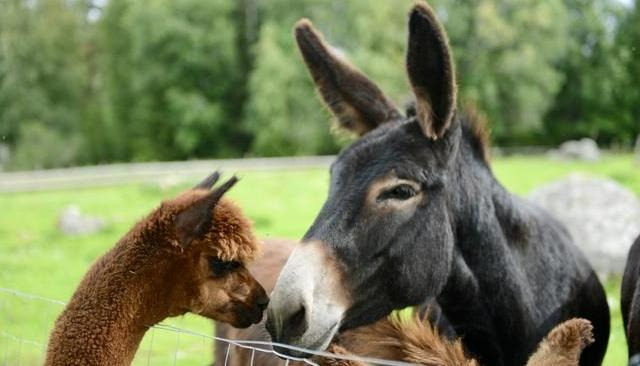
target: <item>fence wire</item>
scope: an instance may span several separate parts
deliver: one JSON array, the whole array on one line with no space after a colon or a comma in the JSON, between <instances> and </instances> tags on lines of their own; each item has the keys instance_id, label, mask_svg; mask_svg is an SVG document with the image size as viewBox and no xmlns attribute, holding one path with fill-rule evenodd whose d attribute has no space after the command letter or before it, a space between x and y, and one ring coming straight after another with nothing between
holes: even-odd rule
<instances>
[{"instance_id":1,"label":"fence wire","mask_svg":"<svg viewBox=\"0 0 640 366\"><path fill-rule=\"evenodd\" d=\"M224 364L215 364L227 366L231 361L231 352L233 348L252 351L249 366L260 366L254 362L258 353L267 354L282 358L281 364L287 366L292 362L296 362L312 366L320 366L312 360L280 354L272 349L274 345L279 347L322 357L344 360L356 361L379 366L406 366L411 364L403 362L363 357L340 355L322 351L316 351L288 345L270 342L220 338L197 330L189 329L185 326L185 316L172 321L178 324L162 323L150 326L138 350L133 365L209 365L212 361L214 341L216 346L226 345ZM0 366L41 365L44 360L48 335L58 315L63 309L65 302L36 295L9 288L0 288Z\"/></svg>"}]
</instances>

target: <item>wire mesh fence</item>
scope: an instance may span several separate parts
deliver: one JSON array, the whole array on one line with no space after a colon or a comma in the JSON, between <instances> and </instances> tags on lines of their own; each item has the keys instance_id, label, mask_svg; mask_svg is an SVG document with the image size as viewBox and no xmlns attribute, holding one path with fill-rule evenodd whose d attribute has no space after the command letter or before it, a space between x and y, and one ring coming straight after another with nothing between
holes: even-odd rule
<instances>
[{"instance_id":1,"label":"wire mesh fence","mask_svg":"<svg viewBox=\"0 0 640 366\"><path fill-rule=\"evenodd\" d=\"M306 365L319 366L315 361L278 354L271 347L275 344L270 342L220 338L212 335L212 322L195 316L183 316L150 327L137 351L132 365L211 365L214 361L214 346L224 346L224 360L216 360L215 365L226 366L230 364L234 348L247 350L252 353L247 366L259 366L257 355L269 355L283 365ZM64 307L64 302L8 288L0 288L0 366L41 365L44 361L48 335L58 315ZM327 352L314 351L281 344L276 344L281 347L319 356L363 362L371 365L390 366L405 366L410 364L403 362L332 354Z\"/></svg>"}]
</instances>

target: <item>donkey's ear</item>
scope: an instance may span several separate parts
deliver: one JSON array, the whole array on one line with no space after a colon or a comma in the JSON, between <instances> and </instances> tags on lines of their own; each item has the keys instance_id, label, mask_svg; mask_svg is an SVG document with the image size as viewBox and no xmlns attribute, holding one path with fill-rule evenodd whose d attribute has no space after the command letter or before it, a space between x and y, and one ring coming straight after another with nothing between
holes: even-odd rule
<instances>
[{"instance_id":1,"label":"donkey's ear","mask_svg":"<svg viewBox=\"0 0 640 366\"><path fill-rule=\"evenodd\" d=\"M214 209L220 199L238 180L235 176L226 181L226 182L203 197L197 200L178 214L175 221L175 225L178 242L184 249L194 240L203 238L206 233L210 231L214 223L213 218ZM211 176L204 180L206 181L213 176Z\"/></svg>"},{"instance_id":2,"label":"donkey's ear","mask_svg":"<svg viewBox=\"0 0 640 366\"><path fill-rule=\"evenodd\" d=\"M310 21L302 18L295 26L295 37L300 51L322 98L341 126L358 134L362 135L383 123L400 118L401 114L393 104L372 81L345 60L335 54L324 41L322 35L316 31Z\"/></svg>"},{"instance_id":3,"label":"donkey's ear","mask_svg":"<svg viewBox=\"0 0 640 366\"><path fill-rule=\"evenodd\" d=\"M408 74L416 99L416 112L419 123L425 136L434 140L442 137L450 126L455 112L456 100L456 87L453 63L447 37L442 27L431 8L425 4L420 3L415 5L410 14L409 23L409 43L406 63Z\"/></svg>"}]
</instances>

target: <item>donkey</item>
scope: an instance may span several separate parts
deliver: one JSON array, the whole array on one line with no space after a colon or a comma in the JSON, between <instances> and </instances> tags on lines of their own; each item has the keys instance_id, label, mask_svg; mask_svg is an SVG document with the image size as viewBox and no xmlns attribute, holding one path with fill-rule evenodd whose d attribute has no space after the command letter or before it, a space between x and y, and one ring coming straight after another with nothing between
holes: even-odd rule
<instances>
[{"instance_id":1,"label":"donkey","mask_svg":"<svg viewBox=\"0 0 640 366\"><path fill-rule=\"evenodd\" d=\"M622 281L621 294L621 309L626 337L628 346L628 352L630 360L628 365L640 366L640 235L631 247L628 256Z\"/></svg>"},{"instance_id":2,"label":"donkey","mask_svg":"<svg viewBox=\"0 0 640 366\"><path fill-rule=\"evenodd\" d=\"M280 274L267 313L267 328L274 341L314 350L324 349L337 333L371 323L398 309L431 301L439 305L454 335L462 337L466 350L482 364L501 365L522 365L553 326L576 316L593 322L595 341L581 356L581 365L600 365L606 349L609 331L609 311L603 287L583 254L573 244L569 232L545 211L507 192L494 176L488 161L487 135L479 117L457 110L455 72L447 37L430 6L417 3L409 14L409 33L406 66L416 105L405 118L373 82L333 51L306 18L295 26L295 37L304 60L323 100L342 126L361 137L338 155L330 170L330 186L327 201ZM297 357L307 354L277 347L276 351Z\"/></svg>"}]
</instances>

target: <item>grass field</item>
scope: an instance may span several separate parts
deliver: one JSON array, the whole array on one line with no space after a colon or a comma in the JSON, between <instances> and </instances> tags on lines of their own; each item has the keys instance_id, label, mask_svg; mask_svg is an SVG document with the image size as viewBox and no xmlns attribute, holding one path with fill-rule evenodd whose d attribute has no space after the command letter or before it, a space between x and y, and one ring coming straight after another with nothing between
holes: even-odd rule
<instances>
[{"instance_id":1,"label":"grass field","mask_svg":"<svg viewBox=\"0 0 640 366\"><path fill-rule=\"evenodd\" d=\"M66 301L89 265L108 248L138 219L158 204L160 200L174 195L185 187L161 188L157 185L133 185L104 188L10 194L0 194L0 287L14 289L48 298ZM241 205L254 222L260 237L280 237L299 238L313 220L326 196L328 180L326 170L305 170L273 172L239 172L242 180L230 193ZM0 291L0 365L39 365L47 335L62 305L36 299L29 299ZM536 187L575 171L614 179L640 195L640 171L630 155L607 156L595 164L550 161L541 157L513 157L496 159L493 164L496 175L511 191L524 195ZM148 333L138 353L136 364L158 364L203 365L211 361L211 342L203 337L157 330ZM61 210L71 203L79 206L84 213L102 218L108 222L107 228L96 234L73 237L66 236L57 230L56 221ZM619 281L612 279L606 283L612 312L612 333L605 365L618 366L626 363L626 352L619 311ZM170 320L166 323L205 334L212 334L211 323L192 315Z\"/></svg>"}]
</instances>

